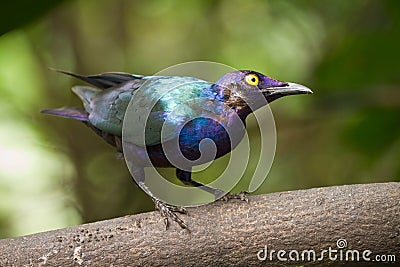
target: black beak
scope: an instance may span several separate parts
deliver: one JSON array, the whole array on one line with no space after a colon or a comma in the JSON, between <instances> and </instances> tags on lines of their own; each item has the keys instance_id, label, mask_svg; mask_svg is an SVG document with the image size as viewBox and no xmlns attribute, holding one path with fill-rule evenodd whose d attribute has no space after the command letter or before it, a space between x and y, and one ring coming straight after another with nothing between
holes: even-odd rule
<instances>
[{"instance_id":1,"label":"black beak","mask_svg":"<svg viewBox=\"0 0 400 267\"><path fill-rule=\"evenodd\" d=\"M299 84L293 83L288 82L286 86L276 87L271 87L264 89L262 89L262 93L263 93L268 103L269 103L275 100L284 96L290 95L303 94L311 94L313 93L311 89L310 89L305 86Z\"/></svg>"}]
</instances>

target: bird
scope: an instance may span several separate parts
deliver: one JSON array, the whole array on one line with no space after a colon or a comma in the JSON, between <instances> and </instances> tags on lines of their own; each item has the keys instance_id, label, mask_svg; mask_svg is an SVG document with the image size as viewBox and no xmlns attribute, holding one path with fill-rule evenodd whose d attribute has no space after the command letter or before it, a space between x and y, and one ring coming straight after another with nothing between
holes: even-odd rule
<instances>
[{"instance_id":1,"label":"bird","mask_svg":"<svg viewBox=\"0 0 400 267\"><path fill-rule=\"evenodd\" d=\"M245 130L243 126L249 114L276 100L285 96L301 94L313 94L312 90L303 85L280 81L252 70L237 70L226 73L215 82L211 82L188 76L149 76L118 72L109 72L87 76L61 70L55 70L61 73L72 76L89 84L89 86L80 85L72 87L72 91L81 99L84 108L66 107L42 110L43 113L76 120L83 122L97 134L124 156L130 153L130 170L135 182L150 196L163 218L167 229L171 218L182 228L188 229L187 225L176 213L187 213L186 209L166 203L152 193L145 183L144 167L148 166L176 168L176 177L186 185L200 188L214 195L216 199L221 198L227 199L236 198L248 201L245 192L233 194L201 183L191 178L193 164L201 164L223 156L231 152L243 138ZM182 167L172 163L177 153L164 150L166 144L173 143L172 139L177 142L179 151L188 162L184 162ZM200 144L207 137L214 142L216 149L214 154L202 156ZM133 121L127 126L130 143L127 147L123 146L123 124L128 116ZM147 110L145 126L138 126L143 110ZM161 131L166 124L165 130L162 136Z\"/></svg>"}]
</instances>

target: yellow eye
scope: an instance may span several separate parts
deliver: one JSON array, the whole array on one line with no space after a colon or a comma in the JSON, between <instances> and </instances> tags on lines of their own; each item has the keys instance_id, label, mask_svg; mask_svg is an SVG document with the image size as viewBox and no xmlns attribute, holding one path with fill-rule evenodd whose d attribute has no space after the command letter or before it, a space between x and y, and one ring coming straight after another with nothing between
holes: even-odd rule
<instances>
[{"instance_id":1,"label":"yellow eye","mask_svg":"<svg viewBox=\"0 0 400 267\"><path fill-rule=\"evenodd\" d=\"M259 79L257 75L253 74L249 74L245 77L245 81L250 85L258 85L259 81Z\"/></svg>"}]
</instances>

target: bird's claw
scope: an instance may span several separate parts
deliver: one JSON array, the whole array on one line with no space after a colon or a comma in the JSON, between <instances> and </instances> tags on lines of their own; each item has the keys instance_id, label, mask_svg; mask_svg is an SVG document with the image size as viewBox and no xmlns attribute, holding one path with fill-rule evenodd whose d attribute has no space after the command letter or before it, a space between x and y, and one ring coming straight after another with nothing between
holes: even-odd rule
<instances>
[{"instance_id":1,"label":"bird's claw","mask_svg":"<svg viewBox=\"0 0 400 267\"><path fill-rule=\"evenodd\" d=\"M189 231L188 227L183 220L178 217L175 213L188 214L187 210L185 209L186 208L169 205L159 200L154 200L155 204L155 207L159 210L161 215L164 219L164 222L167 230L169 227L169 219L171 219L177 223L182 229L185 229Z\"/></svg>"},{"instance_id":2,"label":"bird's claw","mask_svg":"<svg viewBox=\"0 0 400 267\"><path fill-rule=\"evenodd\" d=\"M242 192L235 194L237 193L229 193L222 197L220 200L225 201L227 201L231 199L238 199L245 202L249 203L249 198L248 200L247 194L249 194L250 193L246 191L242 191Z\"/></svg>"}]
</instances>

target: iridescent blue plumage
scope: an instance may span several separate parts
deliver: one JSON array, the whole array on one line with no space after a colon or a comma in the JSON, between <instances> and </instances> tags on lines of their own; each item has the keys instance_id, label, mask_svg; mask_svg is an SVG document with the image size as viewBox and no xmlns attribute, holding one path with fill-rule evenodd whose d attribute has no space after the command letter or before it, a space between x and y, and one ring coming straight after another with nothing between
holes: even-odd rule
<instances>
[{"instance_id":1,"label":"iridescent blue plumage","mask_svg":"<svg viewBox=\"0 0 400 267\"><path fill-rule=\"evenodd\" d=\"M85 76L64 72L87 82L96 87L84 86L75 86L72 90L79 96L83 103L84 110L73 108L65 108L46 110L42 112L83 121L109 143L117 147L118 151L122 152L121 141L124 120L129 125L127 137L133 146L146 148L149 157L153 165L157 167L168 167L172 166L163 149L163 145L167 145L177 139L179 143L179 149L186 159L195 160L199 158L201 154L199 149L201 141L207 138L212 139L217 149L215 155L205 156L199 164L204 163L229 153L240 141L245 134L244 123L247 115L259 108L285 95L302 94L312 93L310 89L297 84L282 82L271 78L254 71L244 70L227 73L214 83L191 77L173 76L145 76L122 73L108 73L91 76ZM178 168L176 173L178 178L185 183L194 186L198 186L216 196L221 197L221 191L201 184L191 179L191 173ZM172 211L172 209L147 190L147 187L139 182L140 186L151 196L164 216L168 216L172 218L185 228L186 226ZM143 168L150 163L145 150L138 149L134 150L134 165L137 170L134 175L143 176ZM133 115L126 116L128 105L133 108Z\"/></svg>"}]
</instances>

